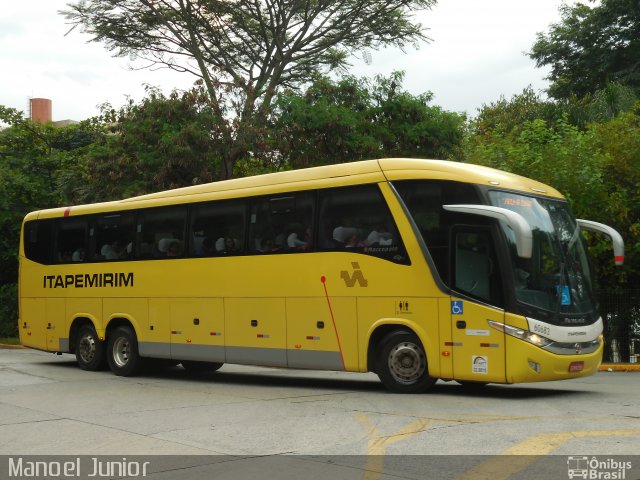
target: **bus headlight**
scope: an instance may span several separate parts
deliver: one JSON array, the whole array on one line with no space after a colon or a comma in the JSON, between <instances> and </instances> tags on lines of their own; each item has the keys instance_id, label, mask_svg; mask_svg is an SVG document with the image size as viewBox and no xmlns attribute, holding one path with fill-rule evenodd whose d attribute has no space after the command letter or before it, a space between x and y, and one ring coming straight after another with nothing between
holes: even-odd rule
<instances>
[{"instance_id":1,"label":"bus headlight","mask_svg":"<svg viewBox=\"0 0 640 480\"><path fill-rule=\"evenodd\" d=\"M493 328L513 337L518 338L539 347L544 347L554 342L549 339L531 331L511 326L506 324L488 320L489 325Z\"/></svg>"}]
</instances>

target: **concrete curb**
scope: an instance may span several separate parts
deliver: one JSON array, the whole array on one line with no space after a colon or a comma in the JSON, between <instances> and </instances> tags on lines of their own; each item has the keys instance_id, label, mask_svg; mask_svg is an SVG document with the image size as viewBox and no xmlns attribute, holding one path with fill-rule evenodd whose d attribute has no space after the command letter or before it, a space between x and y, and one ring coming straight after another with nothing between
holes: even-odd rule
<instances>
[{"instance_id":1,"label":"concrete curb","mask_svg":"<svg viewBox=\"0 0 640 480\"><path fill-rule=\"evenodd\" d=\"M626 364L622 363L620 364L603 364L599 367L599 371L614 372L629 372L633 371L636 372L640 372L640 364Z\"/></svg>"},{"instance_id":2,"label":"concrete curb","mask_svg":"<svg viewBox=\"0 0 640 480\"><path fill-rule=\"evenodd\" d=\"M0 342L0 349L22 349L27 348L20 344L1 344Z\"/></svg>"}]
</instances>

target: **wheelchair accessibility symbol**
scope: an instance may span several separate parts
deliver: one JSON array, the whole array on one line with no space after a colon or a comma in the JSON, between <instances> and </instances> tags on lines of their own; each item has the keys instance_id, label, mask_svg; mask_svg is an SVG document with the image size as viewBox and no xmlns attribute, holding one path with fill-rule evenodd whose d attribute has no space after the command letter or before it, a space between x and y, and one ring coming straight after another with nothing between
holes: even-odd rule
<instances>
[{"instance_id":1,"label":"wheelchair accessibility symbol","mask_svg":"<svg viewBox=\"0 0 640 480\"><path fill-rule=\"evenodd\" d=\"M463 301L451 301L451 314L454 315L462 315L463 313Z\"/></svg>"}]
</instances>

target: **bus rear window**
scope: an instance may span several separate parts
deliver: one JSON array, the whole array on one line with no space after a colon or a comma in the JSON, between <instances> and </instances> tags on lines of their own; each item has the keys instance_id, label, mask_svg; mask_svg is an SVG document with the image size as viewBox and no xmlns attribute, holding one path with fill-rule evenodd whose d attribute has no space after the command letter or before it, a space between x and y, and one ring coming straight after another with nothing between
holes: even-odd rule
<instances>
[{"instance_id":1,"label":"bus rear window","mask_svg":"<svg viewBox=\"0 0 640 480\"><path fill-rule=\"evenodd\" d=\"M24 249L25 255L28 259L39 263L46 264L51 263L53 226L54 222L51 220L38 220L26 222L24 226Z\"/></svg>"}]
</instances>

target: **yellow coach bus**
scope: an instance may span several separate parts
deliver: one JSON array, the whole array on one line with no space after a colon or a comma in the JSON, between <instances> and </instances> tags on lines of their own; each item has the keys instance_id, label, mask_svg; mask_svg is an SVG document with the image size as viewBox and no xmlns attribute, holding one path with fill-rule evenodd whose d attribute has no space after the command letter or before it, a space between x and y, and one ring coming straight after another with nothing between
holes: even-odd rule
<instances>
[{"instance_id":1,"label":"yellow coach bus","mask_svg":"<svg viewBox=\"0 0 640 480\"><path fill-rule=\"evenodd\" d=\"M567 379L593 374L601 362L603 322L596 310L589 262L580 228L602 232L612 239L616 263L623 262L623 243L618 233L603 224L574 219L564 198L553 188L523 177L479 166L442 161L403 159L383 159L271 174L183 188L112 202L30 212L24 220L20 253L20 337L24 345L45 351L74 354L81 369L95 370L108 366L117 375L133 375L152 358L181 363L188 370L216 370L225 363L376 373L390 390L419 393L440 379L472 384L528 382Z\"/></svg>"}]
</instances>

